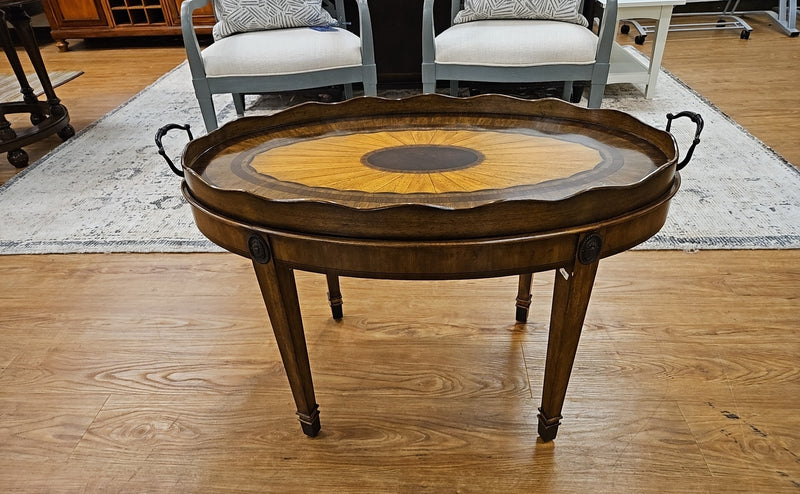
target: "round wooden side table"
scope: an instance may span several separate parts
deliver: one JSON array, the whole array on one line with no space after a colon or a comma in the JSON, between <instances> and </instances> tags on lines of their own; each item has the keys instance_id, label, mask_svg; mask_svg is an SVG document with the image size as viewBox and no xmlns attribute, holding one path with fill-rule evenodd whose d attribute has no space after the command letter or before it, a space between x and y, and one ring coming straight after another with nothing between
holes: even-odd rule
<instances>
[{"instance_id":1,"label":"round wooden side table","mask_svg":"<svg viewBox=\"0 0 800 494\"><path fill-rule=\"evenodd\" d=\"M76 133L70 124L67 110L56 95L44 64L29 17L23 6L35 0L0 0L0 41L10 64L19 82L22 101L0 103L0 152L6 152L9 162L20 169L28 164L28 155L22 148L27 145L56 133L65 141ZM12 25L29 58L44 91L45 101L39 101L29 83L17 54L12 36L6 22ZM29 114L31 126L15 132L6 116L11 114Z\"/></svg>"},{"instance_id":2,"label":"round wooden side table","mask_svg":"<svg viewBox=\"0 0 800 494\"><path fill-rule=\"evenodd\" d=\"M569 379L599 260L629 249L654 235L664 225L669 203L679 186L677 147L671 135L618 111L585 109L554 99L528 101L494 95L461 99L432 94L400 100L361 98L334 104L304 104L268 117L244 117L189 143L183 154L183 193L191 205L197 226L208 238L229 251L251 258L293 393L303 431L312 437L321 429L293 271L297 269L326 274L335 318L342 315L338 276L417 280L462 279L518 275L517 320L526 321L533 272L556 271L538 431L544 441L555 439Z\"/></svg>"}]
</instances>

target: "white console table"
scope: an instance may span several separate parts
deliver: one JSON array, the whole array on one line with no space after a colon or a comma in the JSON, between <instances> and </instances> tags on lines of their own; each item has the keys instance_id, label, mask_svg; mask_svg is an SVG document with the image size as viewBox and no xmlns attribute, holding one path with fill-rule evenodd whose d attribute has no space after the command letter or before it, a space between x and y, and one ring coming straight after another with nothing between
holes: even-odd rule
<instances>
[{"instance_id":1,"label":"white console table","mask_svg":"<svg viewBox=\"0 0 800 494\"><path fill-rule=\"evenodd\" d=\"M673 9L677 5L684 5L687 0L618 0L618 16L614 21L617 26L620 19L654 19L656 23L653 35L646 38L652 41L652 50L649 64L642 62L624 49L615 42L612 50L608 80L607 84L624 83L645 84L645 97L650 98L654 95L656 83L660 68Z\"/></svg>"}]
</instances>

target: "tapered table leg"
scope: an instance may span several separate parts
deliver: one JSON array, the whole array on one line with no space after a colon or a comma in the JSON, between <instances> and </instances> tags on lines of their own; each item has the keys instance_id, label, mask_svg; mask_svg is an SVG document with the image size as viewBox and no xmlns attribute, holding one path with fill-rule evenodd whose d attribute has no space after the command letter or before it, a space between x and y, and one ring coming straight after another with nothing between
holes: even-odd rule
<instances>
[{"instance_id":1,"label":"tapered table leg","mask_svg":"<svg viewBox=\"0 0 800 494\"><path fill-rule=\"evenodd\" d=\"M538 416L538 434L545 443L555 439L561 418L561 413L571 372L599 261L599 235L584 237L571 269L563 268L556 270L544 380L542 402ZM581 250L587 243L587 239L597 242L590 249L597 248L597 253L582 254Z\"/></svg>"},{"instance_id":2,"label":"tapered table leg","mask_svg":"<svg viewBox=\"0 0 800 494\"><path fill-rule=\"evenodd\" d=\"M518 295L516 301L516 321L524 324L527 320L532 299L531 290L533 275L532 273L519 275Z\"/></svg>"},{"instance_id":3,"label":"tapered table leg","mask_svg":"<svg viewBox=\"0 0 800 494\"><path fill-rule=\"evenodd\" d=\"M259 236L252 236L250 242L253 264L258 281L293 395L303 432L307 435L313 437L320 431L320 424L318 406L316 402L294 275L292 270L271 258L267 244Z\"/></svg>"}]
</instances>

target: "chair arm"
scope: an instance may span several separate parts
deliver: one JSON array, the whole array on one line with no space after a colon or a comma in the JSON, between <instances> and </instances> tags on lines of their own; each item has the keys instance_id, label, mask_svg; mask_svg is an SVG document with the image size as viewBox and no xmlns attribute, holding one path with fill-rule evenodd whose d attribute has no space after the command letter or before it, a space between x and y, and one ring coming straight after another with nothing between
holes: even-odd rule
<instances>
[{"instance_id":1,"label":"chair arm","mask_svg":"<svg viewBox=\"0 0 800 494\"><path fill-rule=\"evenodd\" d=\"M608 64L610 59L611 50L616 36L617 12L617 0L606 0L602 19L600 23L598 45L596 59L596 63L601 63Z\"/></svg>"},{"instance_id":2,"label":"chair arm","mask_svg":"<svg viewBox=\"0 0 800 494\"><path fill-rule=\"evenodd\" d=\"M193 22L193 14L194 10L206 6L210 0L185 0L181 5L181 30L185 48L187 53L187 57L193 78L205 78L205 72L200 52L200 48Z\"/></svg>"},{"instance_id":3,"label":"chair arm","mask_svg":"<svg viewBox=\"0 0 800 494\"><path fill-rule=\"evenodd\" d=\"M362 64L367 65L375 65L375 60L373 42L373 37L371 19L370 13L368 5L368 0L356 0L359 14L359 35L361 39L362 55Z\"/></svg>"},{"instance_id":4,"label":"chair arm","mask_svg":"<svg viewBox=\"0 0 800 494\"><path fill-rule=\"evenodd\" d=\"M428 63L433 63L435 58L435 50L434 41L436 34L435 29L435 15L434 8L435 0L425 0L423 7L422 34L422 42L423 62ZM450 26L452 26L454 18L461 9L461 4L460 0L450 0Z\"/></svg>"},{"instance_id":5,"label":"chair arm","mask_svg":"<svg viewBox=\"0 0 800 494\"><path fill-rule=\"evenodd\" d=\"M435 36L434 13L434 4L435 0L424 0L422 18L422 59L423 63L434 63L435 55L435 48L434 44Z\"/></svg>"}]
</instances>

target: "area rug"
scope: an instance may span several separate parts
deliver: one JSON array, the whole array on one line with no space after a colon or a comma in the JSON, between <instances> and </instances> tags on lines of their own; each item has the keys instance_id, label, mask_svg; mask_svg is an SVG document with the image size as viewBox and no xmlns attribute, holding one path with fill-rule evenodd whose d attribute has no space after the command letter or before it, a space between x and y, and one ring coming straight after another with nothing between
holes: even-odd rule
<instances>
[{"instance_id":1,"label":"area rug","mask_svg":"<svg viewBox=\"0 0 800 494\"><path fill-rule=\"evenodd\" d=\"M0 103L21 100L21 96L19 83L15 75L4 74L0 74ZM47 73L53 87L58 87L82 75L83 71L56 71ZM41 84L36 74L28 74L26 77L36 96L42 95L43 91Z\"/></svg>"},{"instance_id":2,"label":"area rug","mask_svg":"<svg viewBox=\"0 0 800 494\"><path fill-rule=\"evenodd\" d=\"M187 66L183 63L119 108L102 118L0 187L0 254L119 252L204 252L221 250L203 237L196 227L189 208L180 194L180 178L174 175L156 151L153 134L166 123L190 123L196 136L204 133ZM640 247L646 249L775 249L800 247L800 172L677 79L662 70L656 96L648 101L637 87L625 84L609 85L603 107L627 111L647 123L664 128L667 114L689 109L702 114L707 126L692 162L682 171L682 186L672 203L667 223L660 233ZM163 143L174 160L178 161L187 135L171 132ZM267 113L288 102L254 98L247 101L258 112ZM693 124L673 128L673 133L684 151L692 138ZM233 118L234 112L228 96L216 99L222 122ZM393 98L396 93L382 94Z\"/></svg>"}]
</instances>

